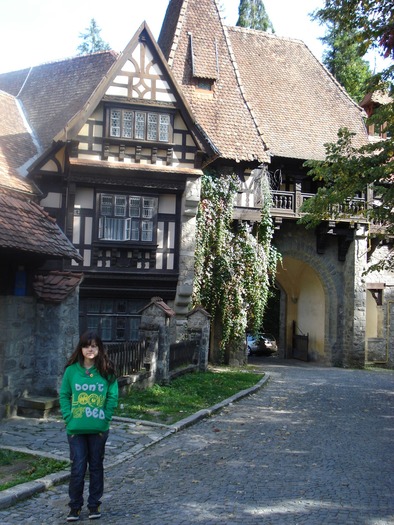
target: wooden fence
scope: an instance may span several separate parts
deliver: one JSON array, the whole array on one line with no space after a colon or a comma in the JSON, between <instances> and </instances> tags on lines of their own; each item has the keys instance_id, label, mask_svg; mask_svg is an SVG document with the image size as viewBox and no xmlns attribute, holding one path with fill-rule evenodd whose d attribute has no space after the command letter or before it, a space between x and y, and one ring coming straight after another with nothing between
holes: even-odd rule
<instances>
[{"instance_id":1,"label":"wooden fence","mask_svg":"<svg viewBox=\"0 0 394 525\"><path fill-rule=\"evenodd\" d=\"M198 352L200 343L199 340L192 339L190 340L184 341L170 345L170 349L169 370L172 371L180 367L190 365L198 365Z\"/></svg>"},{"instance_id":2,"label":"wooden fence","mask_svg":"<svg viewBox=\"0 0 394 525\"><path fill-rule=\"evenodd\" d=\"M146 360L146 340L142 341L134 341L114 343L110 343L106 344L108 356L114 364L118 376L126 376L139 373L140 371L144 369L144 364Z\"/></svg>"}]
</instances>

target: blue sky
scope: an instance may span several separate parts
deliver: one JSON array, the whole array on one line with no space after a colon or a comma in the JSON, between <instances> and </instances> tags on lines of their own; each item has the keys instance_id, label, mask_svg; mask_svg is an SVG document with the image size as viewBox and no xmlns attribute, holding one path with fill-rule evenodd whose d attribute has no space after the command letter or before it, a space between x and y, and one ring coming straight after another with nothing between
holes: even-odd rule
<instances>
[{"instance_id":1,"label":"blue sky","mask_svg":"<svg viewBox=\"0 0 394 525\"><path fill-rule=\"evenodd\" d=\"M54 61L75 55L77 46L81 43L79 36L89 25L90 19L94 18L101 29L101 36L116 51L122 51L142 22L146 20L155 37L158 36L169 0L116 0L111 3L106 0L68 0L64 3L53 0L0 0L0 72L16 70L46 62ZM318 37L323 35L324 31L317 23L310 20L308 14L322 4L324 0L264 0L264 4L274 26L277 35L300 39L305 42L318 59L321 59L322 47ZM227 25L235 25L237 20L239 0L220 0Z\"/></svg>"}]
</instances>

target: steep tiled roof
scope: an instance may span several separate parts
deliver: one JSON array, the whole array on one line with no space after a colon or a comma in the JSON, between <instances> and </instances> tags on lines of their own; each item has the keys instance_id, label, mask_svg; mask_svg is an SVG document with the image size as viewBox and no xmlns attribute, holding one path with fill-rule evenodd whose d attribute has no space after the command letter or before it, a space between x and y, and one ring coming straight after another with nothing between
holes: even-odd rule
<instances>
[{"instance_id":1,"label":"steep tiled roof","mask_svg":"<svg viewBox=\"0 0 394 525\"><path fill-rule=\"evenodd\" d=\"M337 141L337 130L341 127L346 127L357 134L356 140L359 146L366 141L366 133L360 108L352 101L343 89L313 55L302 41L281 38L264 32L229 26L228 30L232 47L248 100L255 113L270 151L275 156L290 157L304 159L323 159L325 155L324 143Z\"/></svg>"},{"instance_id":2,"label":"steep tiled roof","mask_svg":"<svg viewBox=\"0 0 394 525\"><path fill-rule=\"evenodd\" d=\"M243 95L232 59L231 50L226 33L223 28L218 7L214 0L200 0L196 2L189 0L173 0L169 5L164 24L159 39L159 43L179 84L189 103L198 123L214 145L221 157L241 161L262 161L267 159L264 143L252 114ZM196 78L204 75L208 78L217 78L213 94L202 93L196 89ZM208 64L204 70L203 63ZM196 68L193 75L193 64Z\"/></svg>"},{"instance_id":3,"label":"steep tiled roof","mask_svg":"<svg viewBox=\"0 0 394 525\"><path fill-rule=\"evenodd\" d=\"M82 258L51 217L39 206L34 201L41 193L34 184L20 175L21 167L29 160L37 156L37 149L20 111L16 97L0 91L0 248L12 251L26 252L44 255L48 257L58 257L78 260Z\"/></svg>"},{"instance_id":4,"label":"steep tiled roof","mask_svg":"<svg viewBox=\"0 0 394 525\"><path fill-rule=\"evenodd\" d=\"M33 284L33 288L37 296L43 301L51 303L59 303L63 301L74 291L76 287L80 285L83 279L83 273L53 271L46 275L37 275Z\"/></svg>"},{"instance_id":5,"label":"steep tiled roof","mask_svg":"<svg viewBox=\"0 0 394 525\"><path fill-rule=\"evenodd\" d=\"M81 258L77 251L57 225L55 220L48 215L39 205L14 191L0 189L0 248L44 255L51 258L65 258L81 260Z\"/></svg>"},{"instance_id":6,"label":"steep tiled roof","mask_svg":"<svg viewBox=\"0 0 394 525\"><path fill-rule=\"evenodd\" d=\"M6 93L0 91L0 187L4 187L30 194L34 193L39 194L38 189L30 182L22 177L19 173L20 168L30 159L37 155L37 150L32 139L31 135L27 129L18 106L17 100L12 96Z\"/></svg>"},{"instance_id":7,"label":"steep tiled roof","mask_svg":"<svg viewBox=\"0 0 394 525\"><path fill-rule=\"evenodd\" d=\"M356 133L358 145L366 141L366 133L360 110L328 72L301 41L280 38L264 32L223 26L219 13L218 0L170 0L159 39L159 43L194 112L196 119L220 152L220 156L237 160L264 159L264 144L274 156L304 159L323 159L325 154L324 143L336 141L338 128L345 126ZM213 97L201 95L195 88L192 71L191 39L200 64L205 52L207 64L211 64L211 51L214 46L217 51L218 77Z\"/></svg>"},{"instance_id":8,"label":"steep tiled roof","mask_svg":"<svg viewBox=\"0 0 394 525\"><path fill-rule=\"evenodd\" d=\"M18 97L22 104L28 121L38 138L42 149L44 150L51 145L53 139L73 116L81 109L116 60L117 56L114 52L103 52L95 54L82 56L57 62L45 64L23 71L0 74L0 89L6 91Z\"/></svg>"}]
</instances>

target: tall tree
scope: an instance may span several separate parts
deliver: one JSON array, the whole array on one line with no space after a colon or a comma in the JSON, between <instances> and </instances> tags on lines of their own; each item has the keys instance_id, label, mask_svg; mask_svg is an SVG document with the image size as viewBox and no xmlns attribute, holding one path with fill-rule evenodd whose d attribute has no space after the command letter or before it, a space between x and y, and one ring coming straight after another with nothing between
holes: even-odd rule
<instances>
[{"instance_id":1,"label":"tall tree","mask_svg":"<svg viewBox=\"0 0 394 525\"><path fill-rule=\"evenodd\" d=\"M368 62L359 56L357 43L355 41L354 34L350 32L340 33L337 29L336 24L329 23L327 33L321 40L326 44L326 49L323 55L323 63L354 100L359 103L365 95L372 75Z\"/></svg>"},{"instance_id":2,"label":"tall tree","mask_svg":"<svg viewBox=\"0 0 394 525\"><path fill-rule=\"evenodd\" d=\"M101 30L98 26L94 18L92 18L89 26L84 33L80 33L79 38L82 38L82 43L77 47L78 55L84 55L94 53L101 51L105 51L110 50L109 44L104 41L100 35Z\"/></svg>"},{"instance_id":3,"label":"tall tree","mask_svg":"<svg viewBox=\"0 0 394 525\"><path fill-rule=\"evenodd\" d=\"M242 27L264 31L275 32L271 21L266 11L262 0L240 0L239 8L238 9L239 17L236 25Z\"/></svg>"},{"instance_id":4,"label":"tall tree","mask_svg":"<svg viewBox=\"0 0 394 525\"><path fill-rule=\"evenodd\" d=\"M372 141L358 149L352 145L352 134L346 129L338 130L338 143L326 145L326 160L322 162L310 161L305 164L311 168L310 174L323 185L315 197L305 202L303 210L307 213L301 221L310 226L316 225L319 221L334 216L346 216L347 205L357 193L364 193L368 187L370 196L366 208L361 211L368 220L381 226L383 235L394 235L394 89L393 85L394 67L394 16L392 0L325 0L325 7L315 12L315 17L323 23L334 23L340 35L348 32L354 36L354 40L357 44L359 56L364 56L369 49L377 48L385 59L385 67L371 78L370 91L383 92L389 95L387 102L380 105L371 119L374 124L381 127L385 132L380 140ZM382 266L392 266L394 262L393 257L382 261Z\"/></svg>"}]
</instances>

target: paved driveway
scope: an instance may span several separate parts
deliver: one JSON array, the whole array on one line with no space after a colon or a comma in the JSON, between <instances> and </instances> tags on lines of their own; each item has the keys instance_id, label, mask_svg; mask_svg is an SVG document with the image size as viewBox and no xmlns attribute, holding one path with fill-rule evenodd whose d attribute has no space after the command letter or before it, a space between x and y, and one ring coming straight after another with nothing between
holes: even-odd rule
<instances>
[{"instance_id":1,"label":"paved driveway","mask_svg":"<svg viewBox=\"0 0 394 525\"><path fill-rule=\"evenodd\" d=\"M274 358L260 358L261 366L272 376L266 387L249 397L229 406L220 413L162 441L135 458L107 471L106 493L103 502L102 524L169 525L219 524L266 525L394 525L394 372L349 370L319 367L295 361L281 362ZM3 525L16 524L56 524L65 522L67 495L67 487L63 485L0 512L0 521ZM81 521L87 523L87 513L84 508Z\"/></svg>"}]
</instances>

